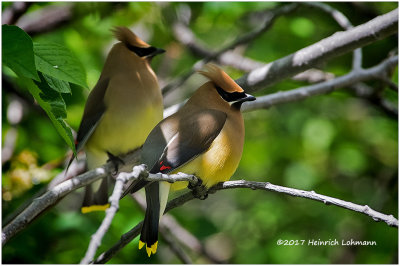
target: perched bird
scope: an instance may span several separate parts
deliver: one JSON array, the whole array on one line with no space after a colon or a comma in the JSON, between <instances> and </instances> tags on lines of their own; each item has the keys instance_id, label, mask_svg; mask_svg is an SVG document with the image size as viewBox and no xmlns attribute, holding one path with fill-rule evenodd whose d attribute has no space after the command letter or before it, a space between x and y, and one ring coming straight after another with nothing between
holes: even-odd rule
<instances>
[{"instance_id":1,"label":"perched bird","mask_svg":"<svg viewBox=\"0 0 400 266\"><path fill-rule=\"evenodd\" d=\"M86 153L88 168L93 169L105 163L109 157L118 156L141 146L152 129L163 117L163 109L162 96L156 76L150 65L152 59L155 55L165 52L165 50L156 48L146 43L125 27L115 27L113 31L116 38L120 41L114 45L108 55L99 80L88 96L81 123L77 134L76 149L78 151L84 148ZM81 211L84 213L108 208L108 180L104 177L96 193L93 193L94 188L87 186Z\"/></svg>"},{"instance_id":2,"label":"perched bird","mask_svg":"<svg viewBox=\"0 0 400 266\"><path fill-rule=\"evenodd\" d=\"M148 166L151 173L176 173L181 172L199 177L202 181L202 185L208 188L220 182L229 180L236 170L242 155L245 131L243 118L240 109L243 102L255 100L253 96L246 94L242 88L220 68L213 64L207 64L200 73L210 80L202 85L178 112L164 119L151 131L142 148L142 162ZM157 251L159 220L164 212L170 188L170 184L166 182L155 182L143 181L141 185L136 184L127 191L133 193L145 184L147 208L139 242L139 250L145 245L148 256ZM181 183L172 185L173 190L185 188Z\"/></svg>"}]
</instances>

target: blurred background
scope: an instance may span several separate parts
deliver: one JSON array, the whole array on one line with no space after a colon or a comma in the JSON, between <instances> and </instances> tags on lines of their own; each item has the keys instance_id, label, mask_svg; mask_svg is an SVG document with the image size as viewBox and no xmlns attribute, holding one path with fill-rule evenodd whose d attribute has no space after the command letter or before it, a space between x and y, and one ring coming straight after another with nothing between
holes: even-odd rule
<instances>
[{"instance_id":1,"label":"blurred background","mask_svg":"<svg viewBox=\"0 0 400 266\"><path fill-rule=\"evenodd\" d=\"M233 178L260 181L306 190L369 206L378 211L398 217L398 127L397 116L387 112L369 100L356 97L349 90L343 89L328 95L312 97L306 100L245 113L246 138L242 160ZM398 229L389 227L383 222L376 223L370 217L337 207L273 192L236 189L221 191L211 195L204 201L194 200L170 212L178 224L195 238L188 242L201 244L195 249L182 245L182 249L188 254L193 263L212 263L257 264L274 263L398 263ZM26 4L21 15L6 22L18 25L32 37L34 42L54 42L65 46L77 56L86 70L87 82L91 89L97 82L107 53L116 41L109 30L116 25L127 26L148 43L166 49L166 53L153 59L152 65L163 87L186 74L201 57L179 41L172 27L177 20L184 21L202 45L214 52L232 42L238 37L258 27L267 11L290 3L258 2L134 3L33 2ZM66 159L71 154L49 119L10 70L3 66L2 73L2 209L3 225L19 206L30 199L64 169ZM39 218L2 248L2 263L78 263L84 255L91 237L104 217L104 213L80 214L77 200L79 192L75 192ZM301 5L291 12L279 17L268 31L252 41L234 49L243 56L265 63L278 59L342 30L332 18L316 8ZM126 197L121 202L120 208L99 249L98 255L119 240L120 236L144 218L143 211L132 198ZM162 234L157 254L149 259L143 250L138 251L138 237L111 259L110 263L183 263L172 250ZM361 3L326 3L343 13L355 26L364 23L379 15L397 8L397 2ZM397 50L397 36L392 36L363 48L363 68L376 65ZM71 84L73 94L63 94L68 113L67 122L75 131L78 127L89 90ZM346 240L376 241L376 246L282 246L275 244L280 240ZM351 68L352 54L348 53L318 67L333 76L345 75ZM195 75L177 89L165 96L166 107L180 102L189 96L199 83ZM258 96L308 85L310 80L288 79L254 94ZM397 106L397 93L378 80L365 83L376 89L379 95ZM231 67L223 67L234 79L241 77L245 72ZM3 23L14 3L2 2ZM392 81L397 83L397 67ZM184 236L171 233L172 239Z\"/></svg>"}]
</instances>

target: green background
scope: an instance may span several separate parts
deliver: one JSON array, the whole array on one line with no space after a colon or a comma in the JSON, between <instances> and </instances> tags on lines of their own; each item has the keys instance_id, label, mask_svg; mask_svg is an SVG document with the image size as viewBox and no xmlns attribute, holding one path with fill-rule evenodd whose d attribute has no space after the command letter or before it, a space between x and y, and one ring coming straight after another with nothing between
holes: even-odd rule
<instances>
[{"instance_id":1,"label":"green background","mask_svg":"<svg viewBox=\"0 0 400 266\"><path fill-rule=\"evenodd\" d=\"M266 182L306 190L369 206L378 211L398 217L398 118L392 118L367 101L354 97L344 89L329 95L311 97L307 100L245 113L246 136L243 156L238 169L232 178ZM398 230L382 222L376 223L370 217L334 206L273 192L236 189L217 192L204 201L194 200L170 212L180 224L200 240L208 251L224 263L398 263ZM86 70L88 84L91 89L97 81L107 54L115 40L109 29L117 25L128 26L149 43L169 51L154 59L152 65L163 86L185 73L200 59L173 38L172 24L175 13L191 12L190 28L204 44L214 50L233 41L237 37L250 31L259 25L249 19L254 13L281 5L273 2L257 2L137 3L60 3L35 3L30 6L27 16L50 6L72 5L73 17L58 28L32 37L34 42L52 42L65 46L76 55ZM16 76L3 65L3 77L13 86L2 86L2 141L11 128L16 128L18 135L12 158L2 165L2 211L3 219L48 183L50 179L62 170L68 148L44 112L33 104L32 98ZM73 193L15 237L2 250L2 263L78 263L85 253L91 236L97 229L104 213L79 214L79 193ZM247 45L244 55L265 63L278 59L342 30L332 18L316 9L301 7L295 11L278 19L271 29ZM110 229L103 240L99 252L105 251L125 233L143 218L143 213L132 199L124 198ZM148 259L144 252L137 249L137 238L112 259L109 263L181 263L161 237L157 254ZM396 2L364 3L327 3L345 14L355 26L398 7ZM74 130L78 128L89 90L71 84L72 94L62 94L67 106L67 122ZM397 50L397 36L392 36L363 48L363 67L371 67L386 58L391 50ZM339 76L351 70L351 52L324 63L320 68ZM12 127L7 118L7 108L16 96L24 99L24 117L18 125ZM309 240L331 240L376 241L377 246L307 246ZM257 92L255 96L296 88L308 84L288 79L271 87ZM397 94L376 80L366 83L381 90L386 98L397 105ZM177 103L190 94L189 90L181 89L168 96L167 104ZM278 240L305 240L306 244L294 246L276 245ZM210 263L207 258L188 251L194 263ZM226 66L226 70L234 79L243 76L243 72ZM8 7L11 3L3 2L2 8ZM397 84L397 70L393 78Z\"/></svg>"}]
</instances>

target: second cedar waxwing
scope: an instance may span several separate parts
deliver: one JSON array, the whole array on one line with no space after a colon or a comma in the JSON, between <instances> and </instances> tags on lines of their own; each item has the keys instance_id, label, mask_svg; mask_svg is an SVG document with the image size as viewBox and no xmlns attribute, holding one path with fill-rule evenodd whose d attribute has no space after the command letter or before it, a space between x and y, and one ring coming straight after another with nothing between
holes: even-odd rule
<instances>
[{"instance_id":1,"label":"second cedar waxwing","mask_svg":"<svg viewBox=\"0 0 400 266\"><path fill-rule=\"evenodd\" d=\"M240 109L243 102L255 100L253 96L246 94L242 88L220 68L212 64L207 64L203 71L198 72L210 80L202 85L179 111L161 121L151 132L147 138L142 149L142 162L147 165L151 173L176 173L181 172L194 175L202 180L202 185L208 188L220 182L229 180L237 168L242 155L245 131L243 118ZM146 245L146 251L149 256L157 251L159 221L165 209L169 191L171 185L166 182L152 182L145 187L147 207L139 243L139 249ZM172 189L181 189L185 187L180 183L172 184ZM129 192L134 192L138 189L134 189Z\"/></svg>"},{"instance_id":2,"label":"second cedar waxwing","mask_svg":"<svg viewBox=\"0 0 400 266\"><path fill-rule=\"evenodd\" d=\"M76 148L79 152L84 146L89 170L100 166L106 162L110 156L116 156L124 154L141 146L152 129L163 117L163 109L162 96L156 76L150 65L151 59L156 55L166 51L153 47L143 41L126 27L116 27L113 31L119 42L114 45L108 55L99 80L89 95L85 107L81 123L77 135ZM104 178L95 194L91 186L87 186L81 211L84 213L108 208L108 178Z\"/></svg>"}]
</instances>

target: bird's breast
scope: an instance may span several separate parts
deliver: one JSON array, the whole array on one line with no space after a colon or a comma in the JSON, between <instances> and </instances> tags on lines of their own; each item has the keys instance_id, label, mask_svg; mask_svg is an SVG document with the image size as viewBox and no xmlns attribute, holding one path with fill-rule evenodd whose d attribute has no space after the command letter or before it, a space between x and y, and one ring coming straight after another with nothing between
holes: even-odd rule
<instances>
[{"instance_id":1,"label":"bird's breast","mask_svg":"<svg viewBox=\"0 0 400 266\"><path fill-rule=\"evenodd\" d=\"M97 127L87 144L87 149L95 149L101 152L107 151L115 155L120 155L141 146L152 129L158 122L162 120L163 113L162 96L156 78L150 73L142 73L133 71L130 75L123 74L112 76L104 98L106 110Z\"/></svg>"}]
</instances>

